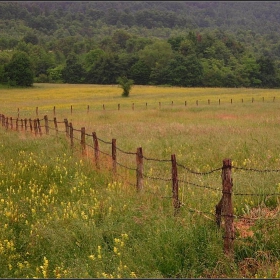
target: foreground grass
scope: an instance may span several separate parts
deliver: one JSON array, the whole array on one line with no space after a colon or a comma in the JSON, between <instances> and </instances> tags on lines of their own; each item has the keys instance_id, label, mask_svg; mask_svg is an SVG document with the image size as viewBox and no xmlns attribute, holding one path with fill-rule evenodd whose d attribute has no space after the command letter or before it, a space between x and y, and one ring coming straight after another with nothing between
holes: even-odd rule
<instances>
[{"instance_id":1,"label":"foreground grass","mask_svg":"<svg viewBox=\"0 0 280 280\"><path fill-rule=\"evenodd\" d=\"M135 172L130 172L125 180L116 179L104 168L97 173L90 156L81 158L79 153L71 153L67 139L42 136L35 138L28 134L7 131L0 127L0 220L1 224L0 255L0 277L96 278L119 277L123 278L212 277L278 277L280 249L279 238L279 205L278 196L268 196L264 193L280 193L278 173L249 173L243 170L233 170L234 192L257 194L257 196L234 196L235 214L257 219L249 224L240 224L236 234L234 259L226 259L223 253L223 232L215 226L214 209L221 196L221 183L220 172L202 177L190 174L184 170L177 170L181 181L179 185L180 200L183 204L178 215L173 217L170 181L145 179L144 193L135 192ZM132 98L120 98L121 90L115 87L50 85L39 85L30 90L14 89L1 92L1 112L14 117L18 106L22 116L35 117L34 106L39 106L39 115L48 114L51 119L52 104L57 106L58 119L68 118L77 129L85 125L88 132L95 131L99 137L108 141L117 137L117 145L124 150L135 152L137 147L142 146L145 156L158 159L169 159L172 153L176 154L178 162L196 171L207 171L220 166L224 158L229 157L233 160L233 165L258 169L280 169L280 155L278 147L279 131L279 103L271 101L278 92L273 90L211 89L195 89L144 87L134 88ZM170 164L144 161L145 173L153 177L170 178ZM207 100L220 99L246 99L247 103L207 104ZM135 168L135 156L127 157L118 152L118 161ZM186 181L202 185L211 185L213 189L195 188ZM110 153L111 146L100 143L101 150ZM131 108L131 103L138 99L142 107ZM259 98L259 102L250 102L253 90L255 99ZM73 114L69 112L69 104L75 104ZM96 110L85 111L86 103ZM197 99L204 100L204 104L195 105ZM121 110L117 110L116 106L122 100ZM184 99L188 99L188 106L184 106ZM158 101L162 102L162 108L158 109ZM148 100L148 109L142 100ZM106 111L101 107L106 101ZM262 95L268 101L262 103Z\"/></svg>"}]
</instances>

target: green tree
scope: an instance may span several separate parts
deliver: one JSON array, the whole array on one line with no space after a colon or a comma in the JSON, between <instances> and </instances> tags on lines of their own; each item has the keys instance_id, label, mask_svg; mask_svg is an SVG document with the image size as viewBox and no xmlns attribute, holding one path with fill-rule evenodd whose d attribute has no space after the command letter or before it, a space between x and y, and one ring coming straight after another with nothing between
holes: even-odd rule
<instances>
[{"instance_id":1,"label":"green tree","mask_svg":"<svg viewBox=\"0 0 280 280\"><path fill-rule=\"evenodd\" d=\"M30 59L28 55L24 52L16 52L12 57L10 62L9 63L5 65L4 70L5 81L6 81L13 85L20 86L24 86L28 87L33 85L34 77L31 60Z\"/></svg>"},{"instance_id":2,"label":"green tree","mask_svg":"<svg viewBox=\"0 0 280 280\"><path fill-rule=\"evenodd\" d=\"M123 90L122 96L124 97L128 97L130 93L132 87L134 83L135 82L131 79L129 79L125 76L122 76L117 78L117 82L119 85Z\"/></svg>"},{"instance_id":3,"label":"green tree","mask_svg":"<svg viewBox=\"0 0 280 280\"><path fill-rule=\"evenodd\" d=\"M134 80L135 84L141 85L145 85L149 83L150 76L151 72L151 68L146 65L143 61L139 60L130 68L129 74L130 72L130 77Z\"/></svg>"},{"instance_id":4,"label":"green tree","mask_svg":"<svg viewBox=\"0 0 280 280\"><path fill-rule=\"evenodd\" d=\"M65 83L69 83L78 84L83 82L85 78L85 71L81 63L79 63L77 58L75 54L70 54L67 59L66 61L66 65L63 69L61 75L62 73L62 78Z\"/></svg>"}]
</instances>

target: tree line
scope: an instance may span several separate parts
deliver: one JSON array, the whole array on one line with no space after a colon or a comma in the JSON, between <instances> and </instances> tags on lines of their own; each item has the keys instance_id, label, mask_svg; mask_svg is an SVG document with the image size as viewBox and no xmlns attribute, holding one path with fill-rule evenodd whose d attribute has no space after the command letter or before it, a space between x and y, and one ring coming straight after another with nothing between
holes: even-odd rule
<instances>
[{"instance_id":1,"label":"tree line","mask_svg":"<svg viewBox=\"0 0 280 280\"><path fill-rule=\"evenodd\" d=\"M271 34L259 34L251 30L235 32L224 31L225 22L218 24L217 15L227 15L229 22L234 20L229 16L230 8L239 7L239 12L245 3L195 2L164 2L159 5L157 2L119 2L10 2L0 3L0 24L2 28L0 39L0 80L2 84L29 86L36 82L69 83L116 84L119 77L126 78L142 85L163 85L193 87L279 87L280 83L279 61L280 47L276 37ZM267 21L266 29L272 18L276 24L275 15L279 4L270 2L265 10L255 1L254 17L248 12L250 20L266 15L274 9ZM198 25L203 26L202 19L198 12L202 12L208 22L204 28L197 28ZM269 42L274 41L274 45L266 46L265 41ZM151 36L151 32L157 32L156 36ZM240 15L235 18L241 20Z\"/></svg>"}]
</instances>

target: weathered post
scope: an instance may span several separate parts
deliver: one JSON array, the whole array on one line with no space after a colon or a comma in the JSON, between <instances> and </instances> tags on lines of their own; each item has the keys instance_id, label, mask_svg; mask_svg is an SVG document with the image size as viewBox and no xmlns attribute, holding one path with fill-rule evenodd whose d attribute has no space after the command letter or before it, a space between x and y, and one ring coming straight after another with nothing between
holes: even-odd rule
<instances>
[{"instance_id":1,"label":"weathered post","mask_svg":"<svg viewBox=\"0 0 280 280\"><path fill-rule=\"evenodd\" d=\"M219 100L219 106L220 104L220 98Z\"/></svg>"},{"instance_id":2,"label":"weathered post","mask_svg":"<svg viewBox=\"0 0 280 280\"><path fill-rule=\"evenodd\" d=\"M40 122L39 118L37 118L37 125L40 136L42 136L42 134Z\"/></svg>"},{"instance_id":3,"label":"weathered post","mask_svg":"<svg viewBox=\"0 0 280 280\"><path fill-rule=\"evenodd\" d=\"M187 101L185 101L185 106L187 106Z\"/></svg>"},{"instance_id":4,"label":"weathered post","mask_svg":"<svg viewBox=\"0 0 280 280\"><path fill-rule=\"evenodd\" d=\"M171 154L172 170L172 186L173 200L174 212L174 216L178 213L180 206L179 196L178 193L178 184L177 171L177 167L175 154L173 154L172 156Z\"/></svg>"},{"instance_id":5,"label":"weathered post","mask_svg":"<svg viewBox=\"0 0 280 280\"><path fill-rule=\"evenodd\" d=\"M252 96L252 104L254 102L254 98Z\"/></svg>"},{"instance_id":6,"label":"weathered post","mask_svg":"<svg viewBox=\"0 0 280 280\"><path fill-rule=\"evenodd\" d=\"M54 105L53 112L55 117L56 113L56 110L54 109L56 109Z\"/></svg>"},{"instance_id":7,"label":"weathered post","mask_svg":"<svg viewBox=\"0 0 280 280\"><path fill-rule=\"evenodd\" d=\"M70 145L72 149L74 145L73 138L73 129L72 122L69 123L70 137Z\"/></svg>"},{"instance_id":8,"label":"weathered post","mask_svg":"<svg viewBox=\"0 0 280 280\"><path fill-rule=\"evenodd\" d=\"M132 103L132 109L134 112L134 103Z\"/></svg>"},{"instance_id":9,"label":"weathered post","mask_svg":"<svg viewBox=\"0 0 280 280\"><path fill-rule=\"evenodd\" d=\"M6 124L5 122L6 126L6 129L8 129L9 125L9 119L10 118L6 117Z\"/></svg>"},{"instance_id":10,"label":"weathered post","mask_svg":"<svg viewBox=\"0 0 280 280\"><path fill-rule=\"evenodd\" d=\"M30 130L32 133L33 128L32 127L32 119L30 118L29 120Z\"/></svg>"},{"instance_id":11,"label":"weathered post","mask_svg":"<svg viewBox=\"0 0 280 280\"><path fill-rule=\"evenodd\" d=\"M10 128L13 129L13 120L11 116L10 119Z\"/></svg>"},{"instance_id":12,"label":"weathered post","mask_svg":"<svg viewBox=\"0 0 280 280\"><path fill-rule=\"evenodd\" d=\"M81 130L81 140L82 154L85 155L86 144L85 141L85 127L82 127Z\"/></svg>"},{"instance_id":13,"label":"weathered post","mask_svg":"<svg viewBox=\"0 0 280 280\"><path fill-rule=\"evenodd\" d=\"M97 169L101 168L100 167L99 162L99 146L97 137L95 132L92 132L93 140L94 144L94 148L95 160Z\"/></svg>"},{"instance_id":14,"label":"weathered post","mask_svg":"<svg viewBox=\"0 0 280 280\"><path fill-rule=\"evenodd\" d=\"M146 101L146 103L146 110L148 105Z\"/></svg>"},{"instance_id":15,"label":"weathered post","mask_svg":"<svg viewBox=\"0 0 280 280\"><path fill-rule=\"evenodd\" d=\"M234 235L233 214L232 193L232 189L233 185L231 175L231 159L224 159L223 162L222 176L223 190L223 198L222 215L224 216L225 220L225 227L224 246L224 250L225 254L229 255L233 254L233 245Z\"/></svg>"},{"instance_id":16,"label":"weathered post","mask_svg":"<svg viewBox=\"0 0 280 280\"><path fill-rule=\"evenodd\" d=\"M196 104L198 107L198 100L196 100Z\"/></svg>"},{"instance_id":17,"label":"weathered post","mask_svg":"<svg viewBox=\"0 0 280 280\"><path fill-rule=\"evenodd\" d=\"M161 102L159 102L159 109L161 109Z\"/></svg>"},{"instance_id":18,"label":"weathered post","mask_svg":"<svg viewBox=\"0 0 280 280\"><path fill-rule=\"evenodd\" d=\"M89 104L87 107L87 113L89 113Z\"/></svg>"},{"instance_id":19,"label":"weathered post","mask_svg":"<svg viewBox=\"0 0 280 280\"><path fill-rule=\"evenodd\" d=\"M56 137L58 134L58 129L57 120L55 116L54 118L54 124L56 132Z\"/></svg>"},{"instance_id":20,"label":"weathered post","mask_svg":"<svg viewBox=\"0 0 280 280\"><path fill-rule=\"evenodd\" d=\"M38 131L37 123L37 119L34 119L33 122L35 135L37 135Z\"/></svg>"},{"instance_id":21,"label":"weathered post","mask_svg":"<svg viewBox=\"0 0 280 280\"><path fill-rule=\"evenodd\" d=\"M210 100L208 98L208 105L210 105Z\"/></svg>"},{"instance_id":22,"label":"weathered post","mask_svg":"<svg viewBox=\"0 0 280 280\"><path fill-rule=\"evenodd\" d=\"M17 114L18 119L19 117L19 109L18 107Z\"/></svg>"},{"instance_id":23,"label":"weathered post","mask_svg":"<svg viewBox=\"0 0 280 280\"><path fill-rule=\"evenodd\" d=\"M66 136L69 137L69 132L68 121L65 117L64 121L65 127Z\"/></svg>"},{"instance_id":24,"label":"weathered post","mask_svg":"<svg viewBox=\"0 0 280 280\"><path fill-rule=\"evenodd\" d=\"M38 107L36 107L36 116L38 116Z\"/></svg>"},{"instance_id":25,"label":"weathered post","mask_svg":"<svg viewBox=\"0 0 280 280\"><path fill-rule=\"evenodd\" d=\"M103 110L105 110L105 105L103 103Z\"/></svg>"},{"instance_id":26,"label":"weathered post","mask_svg":"<svg viewBox=\"0 0 280 280\"><path fill-rule=\"evenodd\" d=\"M120 104L118 104L118 110L120 110Z\"/></svg>"},{"instance_id":27,"label":"weathered post","mask_svg":"<svg viewBox=\"0 0 280 280\"><path fill-rule=\"evenodd\" d=\"M48 119L47 115L44 116L45 125L45 129L47 136L49 134L49 130Z\"/></svg>"},{"instance_id":28,"label":"weathered post","mask_svg":"<svg viewBox=\"0 0 280 280\"><path fill-rule=\"evenodd\" d=\"M19 121L17 117L16 122L16 131L18 131L18 121Z\"/></svg>"},{"instance_id":29,"label":"weathered post","mask_svg":"<svg viewBox=\"0 0 280 280\"><path fill-rule=\"evenodd\" d=\"M72 104L71 106L71 116L72 114Z\"/></svg>"},{"instance_id":30,"label":"weathered post","mask_svg":"<svg viewBox=\"0 0 280 280\"><path fill-rule=\"evenodd\" d=\"M116 139L112 139L112 163L113 175L117 174L116 173Z\"/></svg>"},{"instance_id":31,"label":"weathered post","mask_svg":"<svg viewBox=\"0 0 280 280\"><path fill-rule=\"evenodd\" d=\"M27 131L27 123L28 121L26 117L24 120L24 123L25 131Z\"/></svg>"},{"instance_id":32,"label":"weathered post","mask_svg":"<svg viewBox=\"0 0 280 280\"><path fill-rule=\"evenodd\" d=\"M21 119L21 130L23 130L23 119Z\"/></svg>"},{"instance_id":33,"label":"weathered post","mask_svg":"<svg viewBox=\"0 0 280 280\"><path fill-rule=\"evenodd\" d=\"M137 184L137 191L141 191L143 188L143 160L142 147L138 147L137 149L136 156L136 160L137 166L136 170Z\"/></svg>"}]
</instances>

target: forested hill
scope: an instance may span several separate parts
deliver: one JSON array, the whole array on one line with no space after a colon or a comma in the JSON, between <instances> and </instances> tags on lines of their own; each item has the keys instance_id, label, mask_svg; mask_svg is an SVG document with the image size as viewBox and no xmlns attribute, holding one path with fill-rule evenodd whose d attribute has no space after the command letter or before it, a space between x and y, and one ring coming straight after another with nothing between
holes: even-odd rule
<instances>
[{"instance_id":1,"label":"forested hill","mask_svg":"<svg viewBox=\"0 0 280 280\"><path fill-rule=\"evenodd\" d=\"M166 84L184 86L254 86L273 87L280 86L280 2L276 1L80 1L1 1L0 9L0 83L10 82L15 79L12 69L18 69L17 64L12 59L13 55L17 56L16 62L23 57L16 52L24 52L30 61L30 79L28 84L32 83L31 77L34 72L35 81L83 83L115 83L117 77L123 75L128 76L138 83L145 84Z\"/></svg>"}]
</instances>

